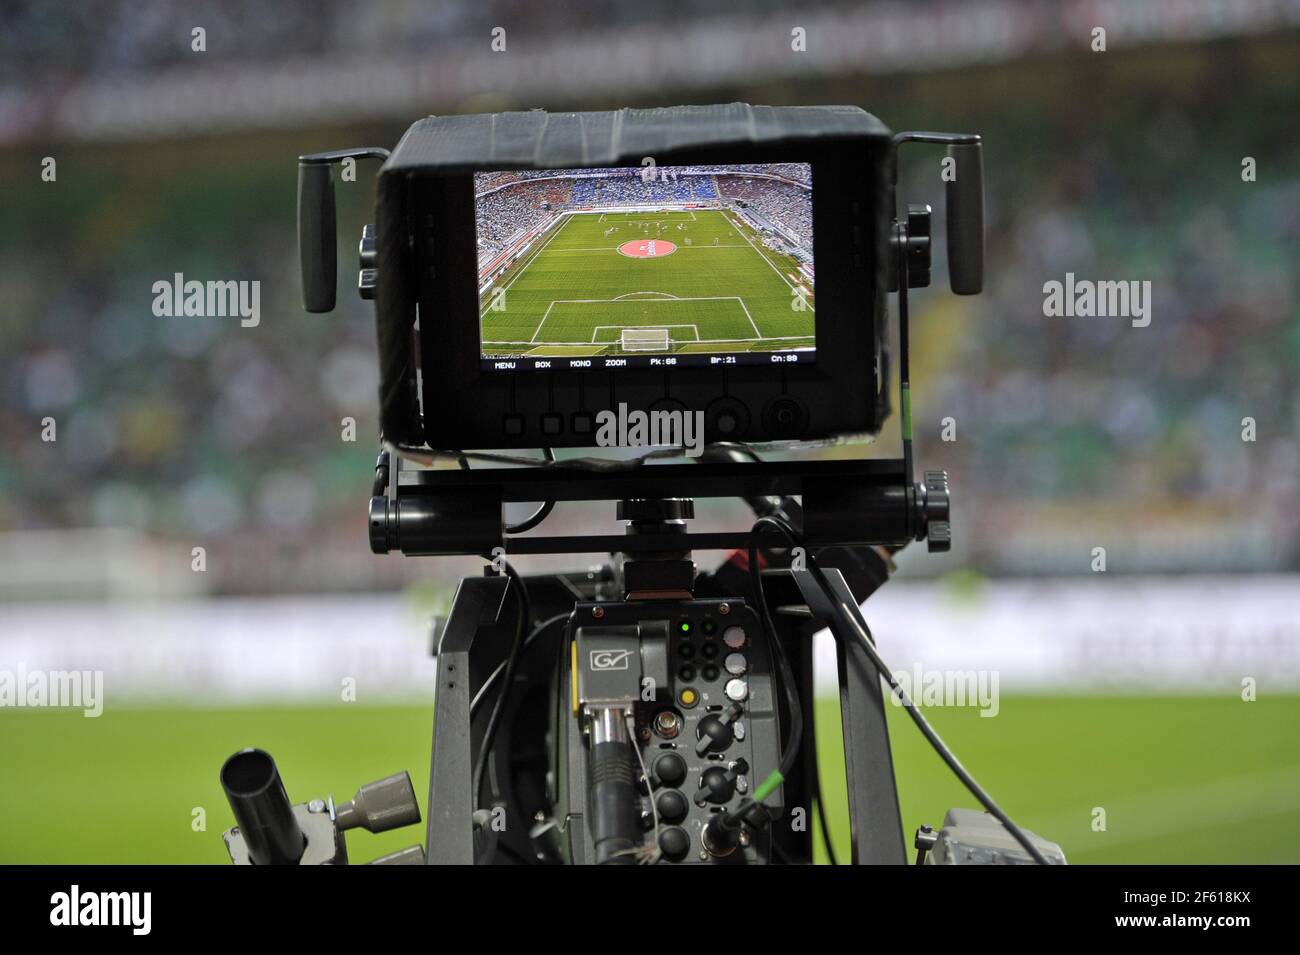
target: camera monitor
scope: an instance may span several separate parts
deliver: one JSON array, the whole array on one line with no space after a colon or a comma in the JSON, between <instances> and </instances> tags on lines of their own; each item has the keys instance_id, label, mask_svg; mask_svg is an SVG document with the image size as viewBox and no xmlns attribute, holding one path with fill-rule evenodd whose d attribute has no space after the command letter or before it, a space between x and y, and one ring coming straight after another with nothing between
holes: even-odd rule
<instances>
[{"instance_id":1,"label":"camera monitor","mask_svg":"<svg viewBox=\"0 0 1300 955\"><path fill-rule=\"evenodd\" d=\"M643 166L486 172L474 175L482 369L489 372L698 367L808 363L815 359L815 319L812 169L808 163Z\"/></svg>"},{"instance_id":2,"label":"camera monitor","mask_svg":"<svg viewBox=\"0 0 1300 955\"><path fill-rule=\"evenodd\" d=\"M521 112L424 118L409 129L380 171L375 231L363 244L363 288L374 288L381 367L381 424L389 440L443 449L589 447L600 443L595 422L602 412L684 412L702 423L706 440L766 442L877 432L888 410L884 333L893 210L891 134L876 118L856 107L759 107L731 104L581 113ZM305 208L319 207L309 191Z\"/></svg>"}]
</instances>

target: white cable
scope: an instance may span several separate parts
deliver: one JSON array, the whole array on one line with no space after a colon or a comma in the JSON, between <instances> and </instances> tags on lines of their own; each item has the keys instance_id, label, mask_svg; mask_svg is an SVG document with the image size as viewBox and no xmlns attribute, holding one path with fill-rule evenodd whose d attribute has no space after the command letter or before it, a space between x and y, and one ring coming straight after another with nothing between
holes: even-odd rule
<instances>
[{"instance_id":1,"label":"white cable","mask_svg":"<svg viewBox=\"0 0 1300 955\"><path fill-rule=\"evenodd\" d=\"M656 803L648 770L636 734L635 717L630 712L625 718L632 746L645 781L650 800L653 823L654 846L648 860L649 864L657 863L661 854L661 850L659 846L660 826Z\"/></svg>"}]
</instances>

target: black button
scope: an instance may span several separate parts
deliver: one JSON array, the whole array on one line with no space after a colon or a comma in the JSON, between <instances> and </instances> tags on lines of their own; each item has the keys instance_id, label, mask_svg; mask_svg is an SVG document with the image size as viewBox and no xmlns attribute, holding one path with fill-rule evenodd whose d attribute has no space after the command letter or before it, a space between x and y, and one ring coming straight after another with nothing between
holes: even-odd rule
<instances>
[{"instance_id":1,"label":"black button","mask_svg":"<svg viewBox=\"0 0 1300 955\"><path fill-rule=\"evenodd\" d=\"M749 428L750 415L748 409L744 403L731 396L723 396L711 402L706 411L706 432L711 436L710 440L736 440L744 437Z\"/></svg>"},{"instance_id":2,"label":"black button","mask_svg":"<svg viewBox=\"0 0 1300 955\"><path fill-rule=\"evenodd\" d=\"M557 435L561 433L563 429L563 418L561 414L552 412L541 415L541 429L543 434L548 435Z\"/></svg>"},{"instance_id":3,"label":"black button","mask_svg":"<svg viewBox=\"0 0 1300 955\"><path fill-rule=\"evenodd\" d=\"M685 830L679 827L671 827L662 831L659 838L659 847L665 857L671 861L678 861L686 857L690 849L690 837Z\"/></svg>"},{"instance_id":4,"label":"black button","mask_svg":"<svg viewBox=\"0 0 1300 955\"><path fill-rule=\"evenodd\" d=\"M594 429L594 416L589 412L575 412L571 418L571 426L574 434L583 435L592 433Z\"/></svg>"},{"instance_id":5,"label":"black button","mask_svg":"<svg viewBox=\"0 0 1300 955\"><path fill-rule=\"evenodd\" d=\"M677 790L665 790L660 793L656 800L656 808L662 822L670 824L677 824L685 819L689 810L689 803L685 796Z\"/></svg>"},{"instance_id":6,"label":"black button","mask_svg":"<svg viewBox=\"0 0 1300 955\"><path fill-rule=\"evenodd\" d=\"M701 652L704 657L708 659L716 658L719 651L717 645L712 642L707 642L703 644Z\"/></svg>"},{"instance_id":7,"label":"black button","mask_svg":"<svg viewBox=\"0 0 1300 955\"><path fill-rule=\"evenodd\" d=\"M513 414L506 414L503 419L503 430L506 435L515 436L522 435L524 430L524 415L512 413Z\"/></svg>"},{"instance_id":8,"label":"black button","mask_svg":"<svg viewBox=\"0 0 1300 955\"><path fill-rule=\"evenodd\" d=\"M693 645L687 642L681 642L678 647L678 652L681 657L686 660L693 659L695 653L695 649Z\"/></svg>"},{"instance_id":9,"label":"black button","mask_svg":"<svg viewBox=\"0 0 1300 955\"><path fill-rule=\"evenodd\" d=\"M709 665L704 667L702 673L705 680L710 682L717 680L720 674L719 668L714 665Z\"/></svg>"},{"instance_id":10,"label":"black button","mask_svg":"<svg viewBox=\"0 0 1300 955\"><path fill-rule=\"evenodd\" d=\"M805 416L801 405L795 400L787 396L777 399L770 404L764 414L764 424L769 436L786 438L799 437L805 426Z\"/></svg>"},{"instance_id":11,"label":"black button","mask_svg":"<svg viewBox=\"0 0 1300 955\"><path fill-rule=\"evenodd\" d=\"M699 790L695 798L698 805L703 806L706 802L720 805L727 802L735 792L735 782L734 775L718 765L713 765L703 770L700 777Z\"/></svg>"},{"instance_id":12,"label":"black button","mask_svg":"<svg viewBox=\"0 0 1300 955\"><path fill-rule=\"evenodd\" d=\"M696 673L695 667L689 664L684 664L679 668L678 673L679 678L686 682L694 680Z\"/></svg>"},{"instance_id":13,"label":"black button","mask_svg":"<svg viewBox=\"0 0 1300 955\"><path fill-rule=\"evenodd\" d=\"M683 757L675 753L665 753L656 760L653 767L653 773L663 785L674 787L680 786L686 778L687 772L687 765Z\"/></svg>"}]
</instances>

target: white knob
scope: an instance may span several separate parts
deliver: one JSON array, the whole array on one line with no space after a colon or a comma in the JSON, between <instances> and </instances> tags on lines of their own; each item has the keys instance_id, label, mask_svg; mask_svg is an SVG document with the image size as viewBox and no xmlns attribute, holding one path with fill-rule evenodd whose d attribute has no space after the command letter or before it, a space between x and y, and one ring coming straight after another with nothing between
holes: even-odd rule
<instances>
[{"instance_id":1,"label":"white knob","mask_svg":"<svg viewBox=\"0 0 1300 955\"><path fill-rule=\"evenodd\" d=\"M745 646L746 640L746 635L744 629L738 626L731 626L726 629L723 634L723 641L728 648L735 649L739 649Z\"/></svg>"}]
</instances>

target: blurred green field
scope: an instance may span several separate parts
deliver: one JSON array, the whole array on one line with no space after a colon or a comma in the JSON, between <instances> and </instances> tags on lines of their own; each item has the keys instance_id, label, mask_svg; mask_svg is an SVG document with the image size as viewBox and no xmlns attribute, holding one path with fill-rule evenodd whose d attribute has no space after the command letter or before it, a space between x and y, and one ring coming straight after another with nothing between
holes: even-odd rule
<instances>
[{"instance_id":1,"label":"blurred green field","mask_svg":"<svg viewBox=\"0 0 1300 955\"><path fill-rule=\"evenodd\" d=\"M1060 842L1072 863L1300 863L1300 697L1271 698L1248 704L1224 698L1055 697L1003 696L998 718L982 719L974 709L930 710L932 721L978 778L1022 824ZM6 772L0 792L0 863L225 863L220 831L232 822L216 779L220 763L234 749L253 744L275 753L294 800L332 792L347 799L358 784L407 767L423 802L427 788L431 710L424 707L365 708L343 704L331 707L260 709L111 709L96 720L68 710L0 710L0 763ZM906 831L926 821L937 826L946 807L973 804L899 709L890 708ZM422 832L412 829L375 836L362 832L348 838L354 862L422 840ZM825 730L824 770L828 791L837 792L843 774L833 755L838 714L829 700L818 708L819 727ZM848 856L843 800L827 799L842 860ZM1106 832L1091 831L1093 807L1106 809ZM206 809L206 831L194 831L192 812Z\"/></svg>"}]
</instances>

